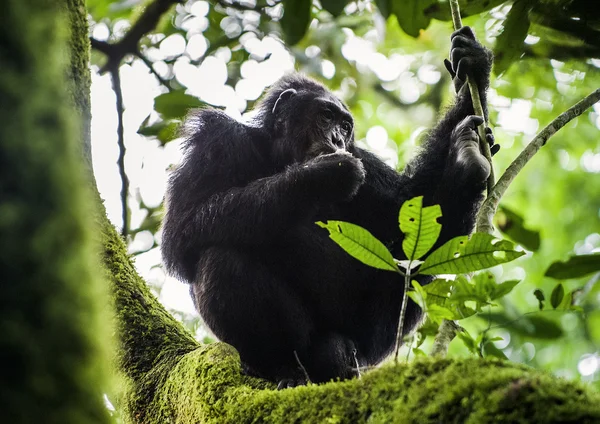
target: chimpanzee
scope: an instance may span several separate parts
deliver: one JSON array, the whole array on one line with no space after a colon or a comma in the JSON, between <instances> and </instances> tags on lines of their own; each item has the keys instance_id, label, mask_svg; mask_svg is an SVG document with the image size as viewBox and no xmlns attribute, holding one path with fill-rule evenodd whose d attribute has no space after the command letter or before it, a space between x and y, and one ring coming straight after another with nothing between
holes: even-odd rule
<instances>
[{"instance_id":1,"label":"chimpanzee","mask_svg":"<svg viewBox=\"0 0 600 424\"><path fill-rule=\"evenodd\" d=\"M368 267L347 254L328 237L328 233L314 222L341 219L364 227L388 246L396 258L403 258L397 212L404 201L423 194L425 204L441 204L442 232L438 244L471 231L491 167L480 152L475 127L484 120L474 114L469 92L463 86L468 74L478 85L484 106L493 55L476 40L471 28L465 27L452 35L451 59L446 65L453 77L458 93L455 104L429 134L421 150L400 174L372 154L354 145L353 119L347 107L322 85L297 73L283 77L267 93L250 123L240 123L217 110L203 109L190 116L183 163L172 173L166 198L167 209L163 227L162 253L168 271L191 285L191 295L205 323L219 339L238 349L246 373L279 382L281 388L311 382L321 382L358 375L358 368L379 363L393 349L404 283L397 274ZM422 316L418 306L410 303L404 328L411 330ZM493 152L498 150L489 131L487 137Z\"/></svg>"}]
</instances>

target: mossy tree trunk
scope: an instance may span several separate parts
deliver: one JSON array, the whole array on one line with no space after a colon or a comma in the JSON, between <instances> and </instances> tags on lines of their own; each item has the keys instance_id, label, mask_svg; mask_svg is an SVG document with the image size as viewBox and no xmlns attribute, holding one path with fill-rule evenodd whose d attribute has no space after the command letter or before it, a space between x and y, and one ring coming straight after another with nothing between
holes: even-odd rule
<instances>
[{"instance_id":1,"label":"mossy tree trunk","mask_svg":"<svg viewBox=\"0 0 600 424\"><path fill-rule=\"evenodd\" d=\"M57 8L57 0L2 0L0 8L0 330L1 381L0 386L0 423L104 423L109 419L102 395L107 389L109 331L103 310L107 298L98 259L98 251L94 247L89 173L81 163L81 130L73 113L73 98L80 107L88 97L89 85L78 94L66 76L75 74L69 64L70 55L67 45L71 36L80 41L88 38L84 1L65 1L63 11L68 10L68 15ZM77 52L84 67L76 66L89 78L87 67L88 50L83 48ZM82 31L69 31L75 21Z\"/></svg>"},{"instance_id":2,"label":"mossy tree trunk","mask_svg":"<svg viewBox=\"0 0 600 424\"><path fill-rule=\"evenodd\" d=\"M406 423L568 422L577 423L600 422L600 397L583 387L513 363L476 360L427 360L407 366L389 366L367 373L363 379L276 391L271 384L241 375L237 352L221 343L201 347L161 306L134 269L123 242L105 217L96 193L86 193L93 184L83 175L81 155L89 155L89 88L87 28L83 0L4 0L0 22L0 224L3 293L0 299L2 334L3 379L0 395L2 422L91 423L107 420L100 393L107 390L102 346L107 346L109 321L102 318L102 310L108 303L100 287L104 282L111 292L119 344L116 350L118 367L128 387L119 404L126 422L145 423L251 422ZM92 234L102 243L102 266L95 261ZM62 62L67 44L71 48L70 67ZM69 118L78 116L84 120L78 132ZM68 13L62 21L54 4L59 4ZM62 29L72 28L70 43ZM80 113L69 114L73 103ZM65 85L65 74L73 79Z\"/></svg>"}]
</instances>

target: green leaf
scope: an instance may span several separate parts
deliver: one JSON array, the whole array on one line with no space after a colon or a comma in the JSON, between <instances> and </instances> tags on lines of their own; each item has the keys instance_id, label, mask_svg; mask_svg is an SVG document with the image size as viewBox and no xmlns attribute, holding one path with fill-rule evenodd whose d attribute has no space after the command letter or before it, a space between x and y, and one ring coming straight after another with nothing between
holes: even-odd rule
<instances>
[{"instance_id":1,"label":"green leaf","mask_svg":"<svg viewBox=\"0 0 600 424\"><path fill-rule=\"evenodd\" d=\"M391 13L391 4L394 0L375 0L375 2L382 16L387 19Z\"/></svg>"},{"instance_id":2,"label":"green leaf","mask_svg":"<svg viewBox=\"0 0 600 424\"><path fill-rule=\"evenodd\" d=\"M506 360L508 359L506 355L504 354L502 350L498 349L495 345L492 340L482 340L482 348L481 350L483 351L484 357L492 357Z\"/></svg>"},{"instance_id":3,"label":"green leaf","mask_svg":"<svg viewBox=\"0 0 600 424\"><path fill-rule=\"evenodd\" d=\"M479 349L478 344L467 331L461 331L457 333L457 338L462 341L466 348L472 353L476 355L479 355Z\"/></svg>"},{"instance_id":4,"label":"green leaf","mask_svg":"<svg viewBox=\"0 0 600 424\"><path fill-rule=\"evenodd\" d=\"M492 322L500 326L525 337L550 340L562 337L564 333L560 325L553 321L541 315L541 313L523 315L517 319L511 318L501 313L482 314L482 318L488 319Z\"/></svg>"},{"instance_id":5,"label":"green leaf","mask_svg":"<svg viewBox=\"0 0 600 424\"><path fill-rule=\"evenodd\" d=\"M459 3L460 12L463 19L469 16L478 15L499 5L506 2L506 0L460 0ZM452 19L451 15L451 11L447 0L439 1L427 9L425 13L428 17L439 20L448 21Z\"/></svg>"},{"instance_id":6,"label":"green leaf","mask_svg":"<svg viewBox=\"0 0 600 424\"><path fill-rule=\"evenodd\" d=\"M591 339L596 345L600 345L600 310L595 310L590 312L586 320L587 330L589 334Z\"/></svg>"},{"instance_id":7,"label":"green leaf","mask_svg":"<svg viewBox=\"0 0 600 424\"><path fill-rule=\"evenodd\" d=\"M494 70L497 75L507 70L509 66L518 60L523 51L524 41L527 35L530 25L529 16L529 12L531 8L531 0L516 0L508 13L503 25L503 30L497 38L494 53Z\"/></svg>"},{"instance_id":8,"label":"green leaf","mask_svg":"<svg viewBox=\"0 0 600 424\"><path fill-rule=\"evenodd\" d=\"M579 278L591 273L600 272L600 253L592 253L594 254L580 255L570 257L567 261L563 262L560 261L552 263L545 273L545 276L557 279Z\"/></svg>"},{"instance_id":9,"label":"green leaf","mask_svg":"<svg viewBox=\"0 0 600 424\"><path fill-rule=\"evenodd\" d=\"M534 291L534 295L538 301L539 305L539 310L543 310L544 306L545 296L542 290L538 289L537 289L535 290Z\"/></svg>"},{"instance_id":10,"label":"green leaf","mask_svg":"<svg viewBox=\"0 0 600 424\"><path fill-rule=\"evenodd\" d=\"M474 233L470 238L467 236L461 236L451 239L428 256L419 269L419 274L457 274L466 273L483 269L511 261L525 254L525 252L516 251L514 244L506 240L500 240L488 234L482 233Z\"/></svg>"},{"instance_id":11,"label":"green leaf","mask_svg":"<svg viewBox=\"0 0 600 424\"><path fill-rule=\"evenodd\" d=\"M286 43L290 45L293 45L297 43L302 39L306 32L310 23L311 17L311 12L312 0L284 0L284 14L280 22Z\"/></svg>"},{"instance_id":12,"label":"green leaf","mask_svg":"<svg viewBox=\"0 0 600 424\"><path fill-rule=\"evenodd\" d=\"M409 260L419 259L427 253L434 245L438 238L441 231L441 226L436 219L442 216L440 205L435 205L423 208L422 204L423 196L419 196L404 202L400 210L399 219L400 229L405 235L402 245L404 253Z\"/></svg>"},{"instance_id":13,"label":"green leaf","mask_svg":"<svg viewBox=\"0 0 600 424\"><path fill-rule=\"evenodd\" d=\"M180 125L180 121L160 121L155 123L151 125L147 125L148 118L140 126L137 131L138 134L143 135L149 137L155 137L164 145L168 142L178 137L178 129Z\"/></svg>"},{"instance_id":14,"label":"green leaf","mask_svg":"<svg viewBox=\"0 0 600 424\"><path fill-rule=\"evenodd\" d=\"M537 251L540 246L540 233L537 231L530 230L524 227L524 221L522 217L505 207L501 206L495 217L496 225L500 231L525 248L531 251Z\"/></svg>"},{"instance_id":15,"label":"green leaf","mask_svg":"<svg viewBox=\"0 0 600 424\"><path fill-rule=\"evenodd\" d=\"M186 94L183 91L179 90L161 94L154 99L154 110L162 115L163 118L170 119L182 119L187 113L189 109L201 107L205 105L205 103L193 96Z\"/></svg>"},{"instance_id":16,"label":"green leaf","mask_svg":"<svg viewBox=\"0 0 600 424\"><path fill-rule=\"evenodd\" d=\"M372 267L384 270L399 272L398 268L392 255L384 245L367 230L357 225L341 221L327 221L326 223L320 222L315 223L319 226L328 230L330 238L349 254L363 263Z\"/></svg>"},{"instance_id":17,"label":"green leaf","mask_svg":"<svg viewBox=\"0 0 600 424\"><path fill-rule=\"evenodd\" d=\"M490 300L495 300L503 297L512 291L513 289L521 280L508 280L496 285L495 290L490 295Z\"/></svg>"},{"instance_id":18,"label":"green leaf","mask_svg":"<svg viewBox=\"0 0 600 424\"><path fill-rule=\"evenodd\" d=\"M340 15L343 11L348 2L347 0L321 0L321 5L322 3L323 8L336 17Z\"/></svg>"},{"instance_id":19,"label":"green leaf","mask_svg":"<svg viewBox=\"0 0 600 424\"><path fill-rule=\"evenodd\" d=\"M561 303L564 297L565 292L562 284L558 283L553 290L551 296L550 300L551 306L556 310Z\"/></svg>"},{"instance_id":20,"label":"green leaf","mask_svg":"<svg viewBox=\"0 0 600 424\"><path fill-rule=\"evenodd\" d=\"M416 302L434 322L438 323L443 319L459 320L474 315L477 311L465 305L464 301L456 299L452 297L457 289L457 281L441 279L437 279L422 288L415 280L413 283L416 293L420 295L419 302ZM462 279L466 281L465 277L460 277L456 280ZM414 292L409 292L409 295Z\"/></svg>"},{"instance_id":21,"label":"green leaf","mask_svg":"<svg viewBox=\"0 0 600 424\"><path fill-rule=\"evenodd\" d=\"M395 15L402 30L407 34L415 38L420 35L420 30L426 29L432 19L425 15L425 10L431 6L436 4L438 0L390 0L389 5L390 5L391 13Z\"/></svg>"}]
</instances>

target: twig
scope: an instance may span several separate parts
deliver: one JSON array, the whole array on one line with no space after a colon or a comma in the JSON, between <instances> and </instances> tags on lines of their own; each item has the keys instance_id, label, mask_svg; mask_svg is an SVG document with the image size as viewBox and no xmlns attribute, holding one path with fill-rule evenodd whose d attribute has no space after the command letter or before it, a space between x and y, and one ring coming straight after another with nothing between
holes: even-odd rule
<instances>
[{"instance_id":1,"label":"twig","mask_svg":"<svg viewBox=\"0 0 600 424\"><path fill-rule=\"evenodd\" d=\"M300 360L296 350L294 350L293 353L298 364L300 368L303 373L307 383L309 383L311 382L310 378L306 369Z\"/></svg>"},{"instance_id":2,"label":"twig","mask_svg":"<svg viewBox=\"0 0 600 424\"><path fill-rule=\"evenodd\" d=\"M489 195L494 185L495 179L493 165L491 156L490 147L487 142L484 123L478 127L478 131L480 142L480 147L481 151L490 164L490 174L487 181L487 193ZM484 112L479 94L479 90L476 83L467 77L466 84L468 85L471 97L474 113L479 116L486 118ZM454 29L458 30L462 28L462 24L458 0L449 0L451 10Z\"/></svg>"},{"instance_id":3,"label":"twig","mask_svg":"<svg viewBox=\"0 0 600 424\"><path fill-rule=\"evenodd\" d=\"M397 364L399 351L402 341L402 337L404 326L405 317L407 308L408 300L408 292L410 288L411 278L411 261L409 261L408 265L404 274L404 290L400 314L397 331L396 338L396 342L394 360Z\"/></svg>"},{"instance_id":4,"label":"twig","mask_svg":"<svg viewBox=\"0 0 600 424\"><path fill-rule=\"evenodd\" d=\"M598 89L561 114L547 125L543 130L538 133L506 170L482 205L477 220L477 231L491 233L493 230L492 219L496 212L500 200L513 180L535 154L547 141L551 136L573 119L580 115L594 104L600 100L600 89Z\"/></svg>"},{"instance_id":5,"label":"twig","mask_svg":"<svg viewBox=\"0 0 600 424\"><path fill-rule=\"evenodd\" d=\"M120 65L125 56L129 54L135 55L138 50L138 45L142 37L154 29L158 23L163 14L169 10L172 5L183 2L181 0L156 0L147 6L139 18L127 32L123 38L116 43L108 43L90 38L92 48L99 50L107 55L107 63L101 68L100 73L108 72L116 66Z\"/></svg>"},{"instance_id":6,"label":"twig","mask_svg":"<svg viewBox=\"0 0 600 424\"><path fill-rule=\"evenodd\" d=\"M118 120L117 130L119 151L118 164L119 172L122 184L121 193L122 217L123 222L121 234L125 239L129 232L129 216L128 203L129 181L125 169L125 159L126 149L124 141L124 122L123 124L124 107L119 69L118 65L109 70L111 76L113 88L116 98L116 105Z\"/></svg>"},{"instance_id":7,"label":"twig","mask_svg":"<svg viewBox=\"0 0 600 424\"><path fill-rule=\"evenodd\" d=\"M137 57L146 65L152 74L156 77L160 84L164 86L168 89L170 90L171 88L168 81L163 78L162 77L154 68L152 62L139 51L139 49L134 53L136 57Z\"/></svg>"}]
</instances>

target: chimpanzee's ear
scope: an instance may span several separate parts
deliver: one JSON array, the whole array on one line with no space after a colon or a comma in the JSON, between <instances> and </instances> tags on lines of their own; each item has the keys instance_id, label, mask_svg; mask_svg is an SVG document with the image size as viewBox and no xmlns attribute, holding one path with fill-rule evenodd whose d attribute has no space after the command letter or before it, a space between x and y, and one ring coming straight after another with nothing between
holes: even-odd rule
<instances>
[{"instance_id":1,"label":"chimpanzee's ear","mask_svg":"<svg viewBox=\"0 0 600 424\"><path fill-rule=\"evenodd\" d=\"M275 103L272 110L272 113L275 113L277 107L280 101L283 103L283 102L297 94L297 90L291 88L282 92Z\"/></svg>"}]
</instances>

